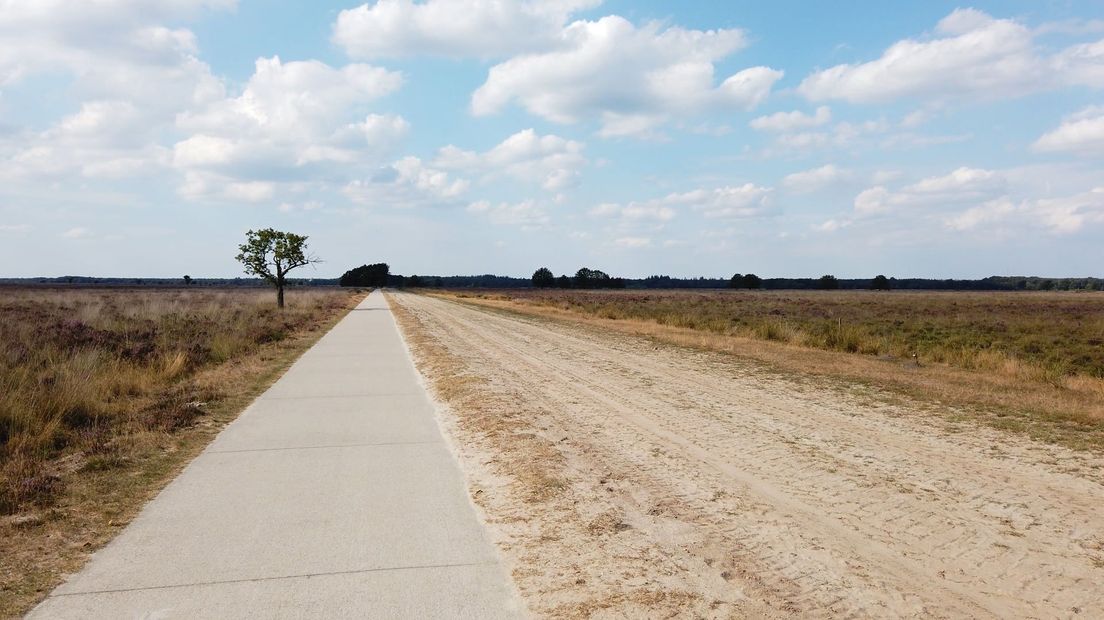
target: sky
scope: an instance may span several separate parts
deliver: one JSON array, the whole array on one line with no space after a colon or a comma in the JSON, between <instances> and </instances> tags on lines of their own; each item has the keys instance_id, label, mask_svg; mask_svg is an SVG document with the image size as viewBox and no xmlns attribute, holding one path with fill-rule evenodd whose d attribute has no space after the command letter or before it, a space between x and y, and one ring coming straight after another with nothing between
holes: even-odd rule
<instances>
[{"instance_id":1,"label":"sky","mask_svg":"<svg viewBox=\"0 0 1104 620\"><path fill-rule=\"evenodd\" d=\"M0 277L80 275L134 277L235 277L243 274L233 257L247 230L270 227L310 236L310 250L325 262L294 275L330 278L360 264L387 261L398 274L529 274L544 265L561 275L586 266L620 276L719 276L753 272L765 277L866 277L1103 276L1104 252L1104 3L1053 0L982 2L653 2L618 0L380 0L373 2L242 0L0 0Z\"/></svg>"}]
</instances>

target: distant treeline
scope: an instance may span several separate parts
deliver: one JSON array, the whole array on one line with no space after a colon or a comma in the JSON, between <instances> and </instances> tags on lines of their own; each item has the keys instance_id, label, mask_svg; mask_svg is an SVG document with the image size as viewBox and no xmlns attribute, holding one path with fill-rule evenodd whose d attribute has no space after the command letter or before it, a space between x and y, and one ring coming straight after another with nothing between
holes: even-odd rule
<instances>
[{"instance_id":1,"label":"distant treeline","mask_svg":"<svg viewBox=\"0 0 1104 620\"><path fill-rule=\"evenodd\" d=\"M0 285L40 285L51 286L64 285L118 287L178 287L182 286L205 287L271 287L268 282L260 278L194 278L187 276L176 278L130 278L75 276L62 276L60 277L13 278L0 278ZM287 278L287 285L292 286L336 286L339 280L335 278Z\"/></svg>"},{"instance_id":2,"label":"distant treeline","mask_svg":"<svg viewBox=\"0 0 1104 620\"><path fill-rule=\"evenodd\" d=\"M296 286L414 287L499 289L541 287L545 288L626 289L693 289L754 288L770 290L861 289L995 291L1050 291L1079 290L1104 291L1104 278L1054 278L1018 276L993 276L977 280L961 279L893 278L836 278L832 275L813 278L761 278L753 274L740 274L727 278L680 278L656 274L645 278L614 278L599 270L582 268L572 276L565 275L555 276L543 267L528 279L490 274L464 276L403 275L391 274L386 263L377 263L348 271L340 278L311 278L289 279L289 285ZM107 277L65 276L45 278L0 278L0 285L14 285L134 287L268 287L269 283L257 278L114 278Z\"/></svg>"}]
</instances>

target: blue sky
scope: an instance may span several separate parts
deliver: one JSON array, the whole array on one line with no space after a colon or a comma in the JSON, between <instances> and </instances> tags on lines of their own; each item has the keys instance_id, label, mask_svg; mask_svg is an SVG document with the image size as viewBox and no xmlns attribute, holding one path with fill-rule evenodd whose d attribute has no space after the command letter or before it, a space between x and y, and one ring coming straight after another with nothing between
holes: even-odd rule
<instances>
[{"instance_id":1,"label":"blue sky","mask_svg":"<svg viewBox=\"0 0 1104 620\"><path fill-rule=\"evenodd\" d=\"M1104 7L1091 2L868 2L676 3L579 0L502 1L456 0L303 3L239 0L117 0L0 2L0 254L4 275L233 276L241 273L232 256L246 229L270 226L305 234L325 263L301 275L334 276L355 265L385 260L400 274L527 273L542 265L567 274L584 265L625 276L670 275L871 276L977 277L995 274L1104 275L1104 175Z\"/></svg>"}]
</instances>

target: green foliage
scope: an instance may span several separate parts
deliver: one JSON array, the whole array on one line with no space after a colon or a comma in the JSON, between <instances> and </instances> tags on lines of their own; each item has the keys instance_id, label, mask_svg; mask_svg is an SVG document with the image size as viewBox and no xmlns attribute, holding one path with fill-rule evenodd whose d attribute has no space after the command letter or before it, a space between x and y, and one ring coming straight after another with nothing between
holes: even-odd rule
<instances>
[{"instance_id":1,"label":"green foliage","mask_svg":"<svg viewBox=\"0 0 1104 620\"><path fill-rule=\"evenodd\" d=\"M871 290L891 290L891 284L889 280L886 276L882 275L878 275L871 281Z\"/></svg>"},{"instance_id":2,"label":"green foliage","mask_svg":"<svg viewBox=\"0 0 1104 620\"><path fill-rule=\"evenodd\" d=\"M742 276L742 288L754 289L758 289L762 287L762 279L758 276L752 273Z\"/></svg>"},{"instance_id":3,"label":"green foliage","mask_svg":"<svg viewBox=\"0 0 1104 620\"><path fill-rule=\"evenodd\" d=\"M306 254L308 236L305 236L268 228L255 231L248 230L246 243L240 245L236 259L243 264L246 273L260 277L277 287L277 303L280 308L284 308L284 288L286 284L286 274L296 268L321 261L317 258Z\"/></svg>"},{"instance_id":4,"label":"green foliage","mask_svg":"<svg viewBox=\"0 0 1104 620\"><path fill-rule=\"evenodd\" d=\"M834 275L822 275L818 281L818 288L824 290L835 290L839 288L839 281Z\"/></svg>"}]
</instances>

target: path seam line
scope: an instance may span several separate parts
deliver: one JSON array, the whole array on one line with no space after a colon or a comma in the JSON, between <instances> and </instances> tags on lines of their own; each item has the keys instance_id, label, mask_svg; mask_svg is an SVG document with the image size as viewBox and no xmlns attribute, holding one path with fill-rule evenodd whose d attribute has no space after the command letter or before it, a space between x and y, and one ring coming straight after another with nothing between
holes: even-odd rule
<instances>
[{"instance_id":1,"label":"path seam line","mask_svg":"<svg viewBox=\"0 0 1104 620\"><path fill-rule=\"evenodd\" d=\"M301 574L278 576L220 580L180 584L174 584L150 586L58 593L52 594L47 598L55 598L88 595L132 592L230 584L262 582L317 577L348 575L370 573L400 571L451 568L460 568L498 565L496 561L412 566L387 567Z\"/></svg>"}]
</instances>

